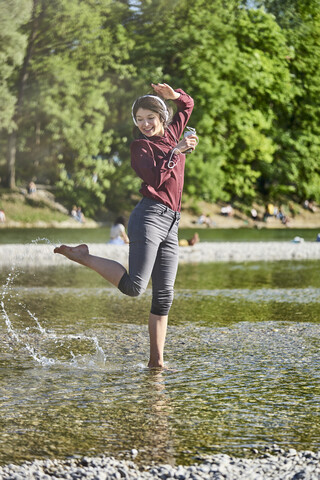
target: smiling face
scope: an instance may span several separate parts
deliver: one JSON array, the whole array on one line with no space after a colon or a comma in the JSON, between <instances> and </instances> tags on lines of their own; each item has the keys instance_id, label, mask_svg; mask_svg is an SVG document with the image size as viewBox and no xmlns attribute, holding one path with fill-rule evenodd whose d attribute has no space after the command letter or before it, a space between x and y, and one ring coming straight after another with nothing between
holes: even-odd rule
<instances>
[{"instance_id":1,"label":"smiling face","mask_svg":"<svg viewBox=\"0 0 320 480\"><path fill-rule=\"evenodd\" d=\"M159 114L149 109L139 108L136 113L135 117L137 124L137 126L142 134L149 137L154 136L164 136L164 125L160 118Z\"/></svg>"}]
</instances>

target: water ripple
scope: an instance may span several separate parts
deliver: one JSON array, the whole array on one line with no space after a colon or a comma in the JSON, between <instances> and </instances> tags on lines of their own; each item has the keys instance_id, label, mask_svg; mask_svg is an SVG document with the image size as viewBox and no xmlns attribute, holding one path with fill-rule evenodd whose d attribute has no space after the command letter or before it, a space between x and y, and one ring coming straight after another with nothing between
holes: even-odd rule
<instances>
[{"instance_id":1,"label":"water ripple","mask_svg":"<svg viewBox=\"0 0 320 480\"><path fill-rule=\"evenodd\" d=\"M190 297L188 296L209 297L223 297L234 300L244 300L254 302L267 302L292 303L320 303L320 288L278 288L274 289L268 288L262 288L260 289L225 289L203 290L179 290L176 295Z\"/></svg>"},{"instance_id":2,"label":"water ripple","mask_svg":"<svg viewBox=\"0 0 320 480\"><path fill-rule=\"evenodd\" d=\"M271 288L249 289L244 288L226 289L203 289L199 290L187 289L178 289L175 294L176 298L183 297L223 297L232 300L244 300L252 302L270 302L307 304L308 303L320 303L320 288L308 287L310 288ZM116 297L121 297L122 295L118 290L112 287L88 287L84 288L68 287L13 287L11 290L12 293L22 293L28 295L36 295L36 294L48 296L60 295L87 296L93 296L108 295ZM148 289L145 295L150 295L152 290Z\"/></svg>"}]
</instances>

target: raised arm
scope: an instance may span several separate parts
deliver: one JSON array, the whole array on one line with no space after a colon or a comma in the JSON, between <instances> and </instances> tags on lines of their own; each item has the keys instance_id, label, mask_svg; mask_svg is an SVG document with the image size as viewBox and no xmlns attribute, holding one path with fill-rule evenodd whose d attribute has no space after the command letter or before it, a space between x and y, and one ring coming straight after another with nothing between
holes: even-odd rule
<instances>
[{"instance_id":1,"label":"raised arm","mask_svg":"<svg viewBox=\"0 0 320 480\"><path fill-rule=\"evenodd\" d=\"M180 97L180 93L176 91L170 86L169 85L164 83L162 85L161 83L155 84L150 84L157 94L166 100L176 100Z\"/></svg>"}]
</instances>

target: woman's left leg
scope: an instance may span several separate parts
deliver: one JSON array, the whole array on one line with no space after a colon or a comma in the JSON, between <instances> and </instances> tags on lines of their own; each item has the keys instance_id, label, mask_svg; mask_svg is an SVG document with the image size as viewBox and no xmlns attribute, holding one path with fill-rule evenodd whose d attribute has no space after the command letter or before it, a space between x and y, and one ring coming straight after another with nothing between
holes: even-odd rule
<instances>
[{"instance_id":1,"label":"woman's left leg","mask_svg":"<svg viewBox=\"0 0 320 480\"><path fill-rule=\"evenodd\" d=\"M150 368L164 368L164 360L163 356L167 327L168 315L157 315L150 312L149 319L149 325L150 351L150 356L148 366Z\"/></svg>"}]
</instances>

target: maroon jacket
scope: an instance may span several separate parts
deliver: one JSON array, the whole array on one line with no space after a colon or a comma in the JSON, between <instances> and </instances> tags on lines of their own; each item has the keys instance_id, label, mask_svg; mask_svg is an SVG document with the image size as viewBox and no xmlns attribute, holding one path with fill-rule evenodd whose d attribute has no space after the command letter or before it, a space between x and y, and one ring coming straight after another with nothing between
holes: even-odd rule
<instances>
[{"instance_id":1,"label":"maroon jacket","mask_svg":"<svg viewBox=\"0 0 320 480\"><path fill-rule=\"evenodd\" d=\"M140 192L144 196L160 202L175 211L181 211L181 198L184 180L185 154L171 154L177 144L189 119L192 112L194 103L192 98L180 89L175 90L180 93L180 97L174 101L177 105L178 109L169 127L165 129L164 137L158 136L148 137L142 136L131 143L131 164L136 173L143 181ZM175 163L170 163L171 165L176 164L172 169L167 166L170 159Z\"/></svg>"}]
</instances>

